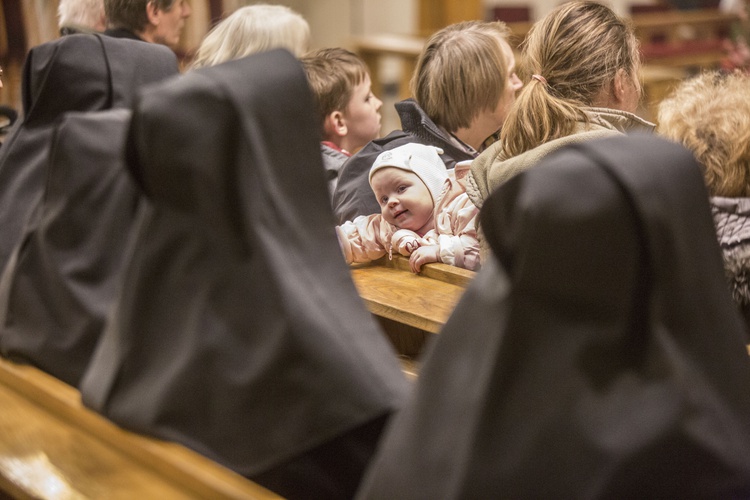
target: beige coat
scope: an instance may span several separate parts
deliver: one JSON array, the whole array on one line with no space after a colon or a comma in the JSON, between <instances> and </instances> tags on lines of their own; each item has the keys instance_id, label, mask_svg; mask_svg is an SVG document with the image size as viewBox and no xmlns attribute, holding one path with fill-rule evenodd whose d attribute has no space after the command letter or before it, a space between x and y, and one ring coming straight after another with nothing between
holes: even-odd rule
<instances>
[{"instance_id":1,"label":"beige coat","mask_svg":"<svg viewBox=\"0 0 750 500\"><path fill-rule=\"evenodd\" d=\"M471 170L466 179L466 190L469 197L476 206L480 209L489 194L512 177L536 164L546 155L566 145L581 141L611 136L630 131L653 131L654 124L642 119L631 113L605 108L584 108L591 120L589 123L578 123L574 134L550 141L514 157L506 157L499 142L492 145L476 158L471 165Z\"/></svg>"}]
</instances>

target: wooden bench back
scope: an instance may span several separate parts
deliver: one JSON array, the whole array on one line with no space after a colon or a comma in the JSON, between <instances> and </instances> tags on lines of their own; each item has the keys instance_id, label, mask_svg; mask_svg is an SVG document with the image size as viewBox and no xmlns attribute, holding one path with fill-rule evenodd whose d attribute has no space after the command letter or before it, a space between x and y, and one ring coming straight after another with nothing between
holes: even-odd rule
<instances>
[{"instance_id":1,"label":"wooden bench back","mask_svg":"<svg viewBox=\"0 0 750 500\"><path fill-rule=\"evenodd\" d=\"M15 498L101 498L120 499L149 498L190 499L194 498L271 500L281 497L196 453L180 445L154 439L124 430L83 406L77 390L33 367L0 359L0 492Z\"/></svg>"}]
</instances>

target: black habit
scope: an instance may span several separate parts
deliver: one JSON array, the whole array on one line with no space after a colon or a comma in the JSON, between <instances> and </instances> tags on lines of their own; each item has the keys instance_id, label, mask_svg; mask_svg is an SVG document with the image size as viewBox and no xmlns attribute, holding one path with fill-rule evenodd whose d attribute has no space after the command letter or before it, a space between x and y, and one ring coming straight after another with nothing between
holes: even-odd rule
<instances>
[{"instance_id":1,"label":"black habit","mask_svg":"<svg viewBox=\"0 0 750 500\"><path fill-rule=\"evenodd\" d=\"M124 140L135 94L142 86L177 74L176 56L165 47L93 35L71 35L33 48L26 59L23 78L24 115L0 150L0 269L0 352L4 356L28 361L70 384L77 384L88 362L117 287L124 248L133 220L138 193L123 165Z\"/></svg>"},{"instance_id":2,"label":"black habit","mask_svg":"<svg viewBox=\"0 0 750 500\"><path fill-rule=\"evenodd\" d=\"M422 369L414 399L394 418L358 495L358 499L463 498L742 498L750 496L750 365L741 323L728 294L701 171L689 151L652 136L623 137L569 146L501 186L488 200L481 213L481 224L495 257L481 269L432 347Z\"/></svg>"},{"instance_id":3,"label":"black habit","mask_svg":"<svg viewBox=\"0 0 750 500\"><path fill-rule=\"evenodd\" d=\"M336 239L319 147L319 128L310 91L300 63L287 51L277 50L187 73L177 82L148 89L135 107L128 141L127 164L149 198L125 274L122 294L81 385L84 403L125 427L184 444L286 496L308 498L350 498L370 457L384 419L403 402L408 386L394 352L357 294ZM333 446L324 453L343 462L318 468L314 457L304 465L316 472L298 477L284 465L362 429L368 429L366 447Z\"/></svg>"}]
</instances>

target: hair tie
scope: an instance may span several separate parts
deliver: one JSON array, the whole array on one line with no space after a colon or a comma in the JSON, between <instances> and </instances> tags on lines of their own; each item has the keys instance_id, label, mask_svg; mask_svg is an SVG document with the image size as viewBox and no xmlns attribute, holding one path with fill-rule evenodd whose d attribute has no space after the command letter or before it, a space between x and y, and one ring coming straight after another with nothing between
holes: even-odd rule
<instances>
[{"instance_id":1,"label":"hair tie","mask_svg":"<svg viewBox=\"0 0 750 500\"><path fill-rule=\"evenodd\" d=\"M546 79L542 76L538 74L534 74L530 77L542 83L546 86L548 85L548 83Z\"/></svg>"}]
</instances>

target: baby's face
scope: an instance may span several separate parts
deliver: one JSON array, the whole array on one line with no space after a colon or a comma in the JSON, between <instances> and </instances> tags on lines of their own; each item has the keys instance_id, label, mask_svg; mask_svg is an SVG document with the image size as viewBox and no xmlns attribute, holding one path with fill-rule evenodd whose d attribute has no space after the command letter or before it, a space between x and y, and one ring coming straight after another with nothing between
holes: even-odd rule
<instances>
[{"instance_id":1,"label":"baby's face","mask_svg":"<svg viewBox=\"0 0 750 500\"><path fill-rule=\"evenodd\" d=\"M392 167L387 167L377 171L372 177L371 185L380 206L383 218L388 222L400 228L411 230L421 235L434 228L434 221L433 217L434 205L431 194L426 186L415 173Z\"/></svg>"},{"instance_id":2,"label":"baby's face","mask_svg":"<svg viewBox=\"0 0 750 500\"><path fill-rule=\"evenodd\" d=\"M353 89L351 98L343 114L347 127L347 143L351 152L355 152L374 139L380 137L381 117L379 110L383 103L371 93L371 81L369 75L365 75L365 79Z\"/></svg>"}]
</instances>

